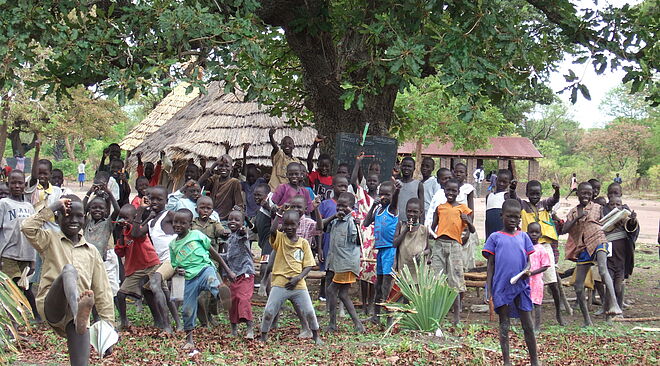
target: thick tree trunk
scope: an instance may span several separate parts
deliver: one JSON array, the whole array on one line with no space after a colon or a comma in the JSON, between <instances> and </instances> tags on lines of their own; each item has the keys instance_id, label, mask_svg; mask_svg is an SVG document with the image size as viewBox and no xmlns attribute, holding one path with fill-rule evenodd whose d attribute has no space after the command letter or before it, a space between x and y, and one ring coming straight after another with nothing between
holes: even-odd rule
<instances>
[{"instance_id":1,"label":"thick tree trunk","mask_svg":"<svg viewBox=\"0 0 660 366\"><path fill-rule=\"evenodd\" d=\"M26 151L20 138L20 131L17 129L13 129L8 135L10 141L12 146L12 151L14 156L24 156Z\"/></svg>"},{"instance_id":2,"label":"thick tree trunk","mask_svg":"<svg viewBox=\"0 0 660 366\"><path fill-rule=\"evenodd\" d=\"M76 159L73 144L69 141L69 137L67 136L65 136L63 140L64 140L65 148L70 160L75 161L76 161Z\"/></svg>"},{"instance_id":3,"label":"thick tree trunk","mask_svg":"<svg viewBox=\"0 0 660 366\"><path fill-rule=\"evenodd\" d=\"M53 156L56 161L60 161L64 158L64 154L67 149L66 148L66 144L64 140L62 139L58 139L54 141L53 152Z\"/></svg>"}]
</instances>

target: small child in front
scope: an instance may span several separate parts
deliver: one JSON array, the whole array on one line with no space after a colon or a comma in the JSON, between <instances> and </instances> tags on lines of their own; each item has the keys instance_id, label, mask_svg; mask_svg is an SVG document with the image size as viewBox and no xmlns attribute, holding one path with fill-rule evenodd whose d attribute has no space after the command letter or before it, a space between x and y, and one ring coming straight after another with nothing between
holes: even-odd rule
<instances>
[{"instance_id":1,"label":"small child in front","mask_svg":"<svg viewBox=\"0 0 660 366\"><path fill-rule=\"evenodd\" d=\"M282 215L282 231L278 231L279 221L279 215L273 221L270 232L270 243L276 255L272 273L272 286L263 315L260 340L265 342L272 323L284 302L289 299L300 309L302 315L306 318L312 332L313 338L316 344L322 344L318 331L319 327L315 312L306 285L305 278L316 263L308 241L298 237L297 232L300 216L296 210L287 210Z\"/></svg>"},{"instance_id":2,"label":"small child in front","mask_svg":"<svg viewBox=\"0 0 660 366\"><path fill-rule=\"evenodd\" d=\"M428 244L428 229L420 223L422 208L421 200L417 198L411 198L406 205L407 219L407 223L399 223L394 241L394 245L397 249L398 253L397 266L397 272L401 273L404 267L407 267L416 283L417 275L415 264L415 260L418 264L423 260L430 259L430 255L431 251Z\"/></svg>"},{"instance_id":3,"label":"small child in front","mask_svg":"<svg viewBox=\"0 0 660 366\"><path fill-rule=\"evenodd\" d=\"M566 259L577 262L574 286L579 306L583 316L585 326L591 326L592 323L585 298L584 289L584 282L591 265L596 264L603 283L606 287L606 298L608 306L607 315L618 315L622 312L616 300L615 289L607 267L607 258L608 254L607 239L599 222L602 216L602 207L596 203L592 202L593 192L591 185L585 181L578 185L577 192L579 204L570 211L563 226L563 234L570 234L566 243Z\"/></svg>"},{"instance_id":4,"label":"small child in front","mask_svg":"<svg viewBox=\"0 0 660 366\"><path fill-rule=\"evenodd\" d=\"M535 251L531 240L528 235L518 229L521 217L521 207L519 201L512 199L507 199L502 206L502 213L503 229L489 236L483 248L482 253L487 260L487 285L489 301L492 301L500 320L499 337L505 365L511 365L509 353L509 340L508 335L510 324L510 317L520 317L525 339L532 365L538 365L537 347L531 313L533 305L530 295L529 276L529 270L514 284L509 283L512 277L527 269L530 254Z\"/></svg>"},{"instance_id":5,"label":"small child in front","mask_svg":"<svg viewBox=\"0 0 660 366\"><path fill-rule=\"evenodd\" d=\"M361 333L365 331L364 327L361 323L349 295L351 284L355 282L360 271L360 254L361 250L357 225L351 213L355 202L355 197L352 193L342 192L337 199L337 213L323 220L324 228L330 235L329 251L327 261L328 270L335 274L326 289L329 312L329 324L327 328L327 332L335 332L337 328L336 320L337 314L337 297L341 300L353 320L356 331Z\"/></svg>"},{"instance_id":6,"label":"small child in front","mask_svg":"<svg viewBox=\"0 0 660 366\"><path fill-rule=\"evenodd\" d=\"M536 333L540 332L541 328L541 309L544 292L544 285L542 273L549 269L551 266L550 258L543 245L538 242L541 235L541 226L538 222L533 222L528 225L527 232L534 246L534 252L529 256L530 268L530 296L534 306L534 328Z\"/></svg>"},{"instance_id":7,"label":"small child in front","mask_svg":"<svg viewBox=\"0 0 660 366\"><path fill-rule=\"evenodd\" d=\"M444 191L447 199L446 203L439 205L435 213L432 226L435 230L433 235L436 239L432 250L431 265L436 273L443 272L447 277L447 284L461 293L466 292L463 263L463 241L462 234L467 227L472 234L475 230L470 215L472 211L469 207L456 201L459 191L459 182L451 178L445 185ZM460 321L461 301L460 296L455 299L453 308L454 314L453 321L455 325Z\"/></svg>"},{"instance_id":8,"label":"small child in front","mask_svg":"<svg viewBox=\"0 0 660 366\"><path fill-rule=\"evenodd\" d=\"M171 264L177 274L185 277L184 299L182 308L183 312L184 331L186 332L186 343L183 349L191 349L195 347L192 335L197 315L198 303L197 299L202 291L209 291L214 297L218 296L221 283L217 276L216 268L211 261L211 257L220 263L228 274L229 278L233 280L235 276L219 255L211 246L210 239L199 231L190 229L192 222L192 212L186 209L175 212L173 223L173 227L177 237L170 244L170 258Z\"/></svg>"},{"instance_id":9,"label":"small child in front","mask_svg":"<svg viewBox=\"0 0 660 366\"><path fill-rule=\"evenodd\" d=\"M80 233L84 222L84 208L79 198L75 196L65 196L22 222L21 230L31 244L43 258L42 273L37 299L37 306L39 312L57 334L67 339L68 351L71 365L85 365L89 364L90 344L88 328L90 313L95 305L100 317L111 325L115 324L112 294L103 261L97 249L87 243ZM52 229L43 225L50 221L55 217L60 230Z\"/></svg>"},{"instance_id":10,"label":"small child in front","mask_svg":"<svg viewBox=\"0 0 660 366\"><path fill-rule=\"evenodd\" d=\"M231 294L231 304L229 314L229 318L231 325L231 332L232 336L238 336L237 330L239 322L245 322L247 326L246 339L254 339L253 321L253 317L251 305L251 300L254 289L254 279L255 271L253 261L253 257L250 246L250 242L247 236L247 229L243 226L244 222L244 216L242 212L234 210L229 215L227 225L231 232L228 241L228 248L227 252L224 256L227 264L234 274L235 279L230 283L229 287Z\"/></svg>"}]
</instances>

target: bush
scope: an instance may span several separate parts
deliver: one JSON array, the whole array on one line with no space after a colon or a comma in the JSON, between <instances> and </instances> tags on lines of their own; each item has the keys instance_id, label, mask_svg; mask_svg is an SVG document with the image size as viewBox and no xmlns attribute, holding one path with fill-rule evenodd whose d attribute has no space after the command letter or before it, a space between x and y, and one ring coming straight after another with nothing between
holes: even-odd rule
<instances>
[{"instance_id":1,"label":"bush","mask_svg":"<svg viewBox=\"0 0 660 366\"><path fill-rule=\"evenodd\" d=\"M420 264L414 263L417 274L417 282L415 282L407 266L395 276L396 282L405 298L409 300L409 304L397 306L405 312L400 322L402 326L409 329L433 332L439 328L440 323L448 313L458 295L457 291L447 285L447 276L441 273L436 275L431 267L423 261Z\"/></svg>"},{"instance_id":2,"label":"bush","mask_svg":"<svg viewBox=\"0 0 660 366\"><path fill-rule=\"evenodd\" d=\"M4 273L0 271L0 305L3 307L0 310L0 344L2 347L0 351L9 350L14 352L18 352L13 343L13 339L19 338L16 325L24 325L29 326L28 316L31 316L31 309L29 304L22 292L10 278Z\"/></svg>"},{"instance_id":3,"label":"bush","mask_svg":"<svg viewBox=\"0 0 660 366\"><path fill-rule=\"evenodd\" d=\"M65 177L69 178L73 177L77 177L77 169L78 163L74 161L67 159L63 159L65 160L57 161L53 161L53 169L61 169Z\"/></svg>"}]
</instances>

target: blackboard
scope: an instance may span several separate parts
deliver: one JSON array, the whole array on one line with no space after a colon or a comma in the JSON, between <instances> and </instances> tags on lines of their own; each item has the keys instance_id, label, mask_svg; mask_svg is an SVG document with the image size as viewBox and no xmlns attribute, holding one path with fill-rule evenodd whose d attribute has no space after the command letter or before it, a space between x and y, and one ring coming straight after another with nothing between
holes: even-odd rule
<instances>
[{"instance_id":1,"label":"blackboard","mask_svg":"<svg viewBox=\"0 0 660 366\"><path fill-rule=\"evenodd\" d=\"M367 174L369 165L375 161L380 163L381 170L380 181L382 182L391 178L391 173L394 166L397 155L398 147L398 143L396 139L380 136L367 136L365 140L364 146L360 146L362 139L361 135L349 133L338 133L336 137L335 158L335 162L336 166L342 163L348 164L350 168L349 172L352 172L356 159L362 150L367 155L373 155L373 158L364 158L362 161L362 173Z\"/></svg>"}]
</instances>

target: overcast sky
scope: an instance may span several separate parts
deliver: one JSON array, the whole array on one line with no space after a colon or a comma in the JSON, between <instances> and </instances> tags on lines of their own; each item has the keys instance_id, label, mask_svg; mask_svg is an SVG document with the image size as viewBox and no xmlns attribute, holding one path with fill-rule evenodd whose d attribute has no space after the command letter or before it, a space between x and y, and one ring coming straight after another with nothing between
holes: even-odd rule
<instances>
[{"instance_id":1,"label":"overcast sky","mask_svg":"<svg viewBox=\"0 0 660 366\"><path fill-rule=\"evenodd\" d=\"M593 65L589 62L582 64L572 64L573 58L568 54L563 63L559 66L559 70L551 75L550 82L551 88L556 92L560 91L568 85L563 76L571 68L588 88L591 96L591 101L585 100L579 92L576 105L571 105L570 100L570 91L558 95L567 105L571 106L571 110L576 120L580 123L583 128L600 127L606 122L612 119L601 111L599 107L601 100L608 91L620 84L625 72L621 69L614 71L608 70L601 75L597 75L594 70ZM632 5L641 2L640 0L625 1L623 0L599 0L597 5L594 4L594 0L572 0L572 3L577 4L577 9L588 8L603 8L610 4L617 7L621 7L627 3Z\"/></svg>"}]
</instances>

